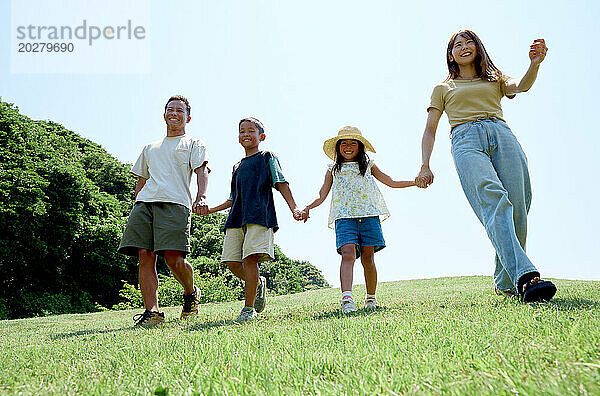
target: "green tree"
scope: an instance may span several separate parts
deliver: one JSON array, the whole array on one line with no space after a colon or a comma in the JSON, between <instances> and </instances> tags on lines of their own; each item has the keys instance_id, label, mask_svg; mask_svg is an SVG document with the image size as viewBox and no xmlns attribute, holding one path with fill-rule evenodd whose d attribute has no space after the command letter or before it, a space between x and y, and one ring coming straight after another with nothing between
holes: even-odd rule
<instances>
[{"instance_id":1,"label":"green tree","mask_svg":"<svg viewBox=\"0 0 600 396\"><path fill-rule=\"evenodd\" d=\"M0 101L0 275L0 292L1 316L18 317L63 312L82 312L94 309L94 303L107 304L118 299L120 279L134 280L136 271L132 261L115 253L126 213L131 203L130 196L134 180L125 167L95 144L53 122L34 121L20 114L15 106ZM103 160L95 163L84 161L90 153ZM102 178L96 176L102 172Z\"/></svg>"}]
</instances>

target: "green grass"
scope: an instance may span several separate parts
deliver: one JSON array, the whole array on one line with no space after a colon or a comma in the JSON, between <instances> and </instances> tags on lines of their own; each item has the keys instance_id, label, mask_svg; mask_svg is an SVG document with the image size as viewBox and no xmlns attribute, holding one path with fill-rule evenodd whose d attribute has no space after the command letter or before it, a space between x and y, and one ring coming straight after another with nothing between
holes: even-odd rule
<instances>
[{"instance_id":1,"label":"green grass","mask_svg":"<svg viewBox=\"0 0 600 396\"><path fill-rule=\"evenodd\" d=\"M242 302L203 305L198 319L180 323L178 307L166 308L167 324L155 329L131 329L131 311L56 316L0 322L0 394L162 394L305 394L504 394L600 394L600 282L555 280L560 292L550 303L524 305L514 299L496 296L492 291L490 277L461 277L381 283L377 294L383 309L343 317L338 310L339 289L328 289L270 298L266 310L253 322L240 326L232 322L241 308ZM357 303L364 300L364 286L355 288Z\"/></svg>"}]
</instances>

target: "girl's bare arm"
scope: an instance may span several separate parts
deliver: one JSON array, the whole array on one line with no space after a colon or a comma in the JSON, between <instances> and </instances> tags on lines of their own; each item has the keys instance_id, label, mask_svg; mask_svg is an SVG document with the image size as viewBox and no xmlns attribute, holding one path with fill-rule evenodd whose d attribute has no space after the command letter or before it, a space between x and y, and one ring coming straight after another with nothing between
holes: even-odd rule
<instances>
[{"instance_id":1,"label":"girl's bare arm","mask_svg":"<svg viewBox=\"0 0 600 396\"><path fill-rule=\"evenodd\" d=\"M331 171L327 170L325 176L324 182L320 189L317 197L316 197L309 203L305 206L301 213L302 215L302 220L307 221L309 217L309 210L318 206L324 202L330 191L332 185L333 179Z\"/></svg>"},{"instance_id":2,"label":"girl's bare arm","mask_svg":"<svg viewBox=\"0 0 600 396\"><path fill-rule=\"evenodd\" d=\"M323 203L326 198L327 197L332 185L333 179L331 171L327 170L323 184L320 189L318 195L314 200L307 204L304 210L309 210L318 206Z\"/></svg>"},{"instance_id":3,"label":"girl's bare arm","mask_svg":"<svg viewBox=\"0 0 600 396\"><path fill-rule=\"evenodd\" d=\"M402 188L415 186L416 184L414 180L408 181L398 181L394 180L388 175L382 171L374 164L371 168L371 173L377 180L386 185L393 188Z\"/></svg>"}]
</instances>

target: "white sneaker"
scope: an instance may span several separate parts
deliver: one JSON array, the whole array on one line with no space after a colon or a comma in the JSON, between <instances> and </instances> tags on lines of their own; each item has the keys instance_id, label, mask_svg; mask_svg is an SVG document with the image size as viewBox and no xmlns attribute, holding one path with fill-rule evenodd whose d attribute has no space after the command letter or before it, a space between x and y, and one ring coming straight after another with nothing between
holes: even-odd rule
<instances>
[{"instance_id":1,"label":"white sneaker","mask_svg":"<svg viewBox=\"0 0 600 396\"><path fill-rule=\"evenodd\" d=\"M340 301L341 303L341 307L342 311L344 314L348 314L352 312L357 312L357 309L353 300L353 299L349 298L351 299L344 299Z\"/></svg>"},{"instance_id":2,"label":"white sneaker","mask_svg":"<svg viewBox=\"0 0 600 396\"><path fill-rule=\"evenodd\" d=\"M366 309L370 309L377 308L378 306L377 301L375 297L371 297L373 298L367 298L365 301L365 307Z\"/></svg>"}]
</instances>

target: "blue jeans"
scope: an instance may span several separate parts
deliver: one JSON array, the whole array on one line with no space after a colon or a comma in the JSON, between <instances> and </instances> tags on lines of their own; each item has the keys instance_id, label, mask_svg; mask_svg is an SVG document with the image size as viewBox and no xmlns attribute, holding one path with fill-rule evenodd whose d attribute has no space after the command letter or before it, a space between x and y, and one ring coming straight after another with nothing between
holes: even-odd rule
<instances>
[{"instance_id":1,"label":"blue jeans","mask_svg":"<svg viewBox=\"0 0 600 396\"><path fill-rule=\"evenodd\" d=\"M369 216L371 217L351 218L343 218L335 220L336 246L337 251L341 256L341 246L351 243L355 244L356 258L360 258L362 247L374 247L374 252L377 252L385 247L385 243L382 231L380 220L378 216Z\"/></svg>"},{"instance_id":2,"label":"blue jeans","mask_svg":"<svg viewBox=\"0 0 600 396\"><path fill-rule=\"evenodd\" d=\"M519 278L525 274L537 271L525 253L527 230L527 216L531 202L531 189L526 156L516 138L504 121L494 118L487 118L455 126L452 130L452 155L463 190L476 215L484 226L496 252L494 280L497 290L516 292Z\"/></svg>"}]
</instances>

